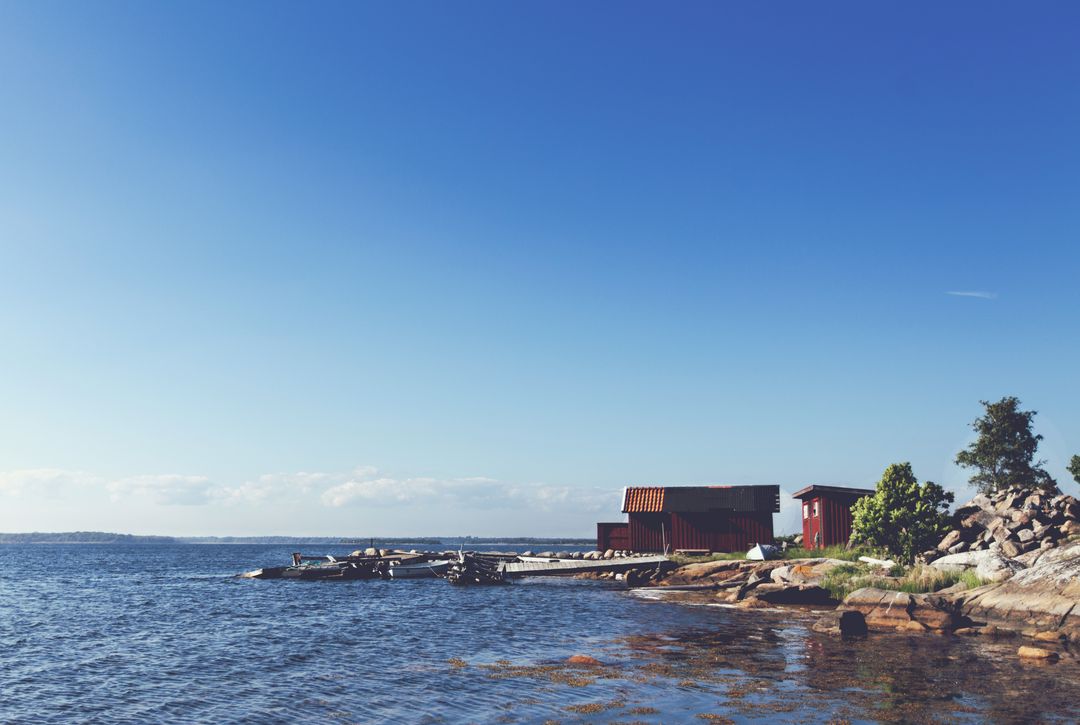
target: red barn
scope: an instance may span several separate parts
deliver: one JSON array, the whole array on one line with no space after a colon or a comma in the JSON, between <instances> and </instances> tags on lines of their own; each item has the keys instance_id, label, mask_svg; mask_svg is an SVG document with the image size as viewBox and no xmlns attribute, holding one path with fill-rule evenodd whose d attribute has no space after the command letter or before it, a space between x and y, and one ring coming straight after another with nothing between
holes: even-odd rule
<instances>
[{"instance_id":1,"label":"red barn","mask_svg":"<svg viewBox=\"0 0 1080 725\"><path fill-rule=\"evenodd\" d=\"M598 523L598 549L624 549L637 552L660 552L684 549L717 552L743 551L758 543L773 543L773 513L779 512L779 485L758 486L644 487L629 487L624 490L622 511L628 514L627 524Z\"/></svg>"},{"instance_id":2,"label":"red barn","mask_svg":"<svg viewBox=\"0 0 1080 725\"><path fill-rule=\"evenodd\" d=\"M822 485L812 485L795 492L792 497L802 500L803 546L808 549L823 548L827 546L846 544L850 538L852 525L851 506L861 497L874 494L874 489L867 489Z\"/></svg>"}]
</instances>

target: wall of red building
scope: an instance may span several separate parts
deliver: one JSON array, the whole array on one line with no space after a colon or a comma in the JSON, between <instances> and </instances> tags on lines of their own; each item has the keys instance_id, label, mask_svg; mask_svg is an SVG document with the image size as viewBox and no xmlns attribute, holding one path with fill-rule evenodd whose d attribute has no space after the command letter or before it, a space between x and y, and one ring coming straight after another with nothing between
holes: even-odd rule
<instances>
[{"instance_id":1,"label":"wall of red building","mask_svg":"<svg viewBox=\"0 0 1080 725\"><path fill-rule=\"evenodd\" d=\"M627 523L617 522L619 523L597 523L597 551L616 550L631 550L629 528Z\"/></svg>"},{"instance_id":2,"label":"wall of red building","mask_svg":"<svg viewBox=\"0 0 1080 725\"><path fill-rule=\"evenodd\" d=\"M756 543L773 543L774 539L772 513L700 513L649 514L631 513L629 517L629 537L631 550L641 552L663 552L665 542L670 552L679 549L704 549L715 552L745 551Z\"/></svg>"},{"instance_id":3,"label":"wall of red building","mask_svg":"<svg viewBox=\"0 0 1080 725\"><path fill-rule=\"evenodd\" d=\"M810 516L803 518L804 548L821 548L829 546L846 544L850 538L852 525L852 516L850 508L854 501L848 497L842 499L825 496L820 496L803 502L809 505ZM820 543L816 543L815 535L818 531L822 532ZM817 518L813 516L815 502L817 506Z\"/></svg>"}]
</instances>

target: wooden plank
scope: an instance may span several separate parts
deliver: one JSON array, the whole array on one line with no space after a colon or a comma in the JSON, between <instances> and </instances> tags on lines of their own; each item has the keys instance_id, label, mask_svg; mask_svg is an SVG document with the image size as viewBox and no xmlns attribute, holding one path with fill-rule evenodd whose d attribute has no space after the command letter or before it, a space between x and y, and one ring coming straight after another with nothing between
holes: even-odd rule
<instances>
[{"instance_id":1,"label":"wooden plank","mask_svg":"<svg viewBox=\"0 0 1080 725\"><path fill-rule=\"evenodd\" d=\"M665 555L597 560L570 560L522 562L503 562L499 567L507 576L543 576L625 570L635 568L652 566L669 560Z\"/></svg>"}]
</instances>

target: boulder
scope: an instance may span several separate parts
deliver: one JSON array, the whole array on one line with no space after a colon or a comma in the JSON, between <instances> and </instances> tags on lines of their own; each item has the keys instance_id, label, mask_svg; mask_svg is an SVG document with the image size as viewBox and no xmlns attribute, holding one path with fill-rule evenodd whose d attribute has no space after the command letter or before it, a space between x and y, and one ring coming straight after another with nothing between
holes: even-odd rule
<instances>
[{"instance_id":1,"label":"boulder","mask_svg":"<svg viewBox=\"0 0 1080 725\"><path fill-rule=\"evenodd\" d=\"M868 627L874 630L894 631L899 627L913 621L933 630L953 630L963 622L955 605L948 598L929 594L914 594L870 588L863 588L850 593L843 603L843 608L861 612L864 616Z\"/></svg>"},{"instance_id":2,"label":"boulder","mask_svg":"<svg viewBox=\"0 0 1080 725\"><path fill-rule=\"evenodd\" d=\"M1041 631L1034 634L1033 639L1038 641L1055 642L1059 642L1065 638L1064 634L1060 632L1050 631Z\"/></svg>"},{"instance_id":3,"label":"boulder","mask_svg":"<svg viewBox=\"0 0 1080 725\"><path fill-rule=\"evenodd\" d=\"M1059 526L1059 533L1062 538L1074 536L1080 534L1080 522L1070 519Z\"/></svg>"},{"instance_id":4,"label":"boulder","mask_svg":"<svg viewBox=\"0 0 1080 725\"><path fill-rule=\"evenodd\" d=\"M979 528L988 529L994 523L1000 521L999 516L992 510L980 509L976 510L961 521L961 526L965 528Z\"/></svg>"},{"instance_id":5,"label":"boulder","mask_svg":"<svg viewBox=\"0 0 1080 725\"><path fill-rule=\"evenodd\" d=\"M1017 571L1024 567L1018 562L1011 560L994 551L987 550L983 551L967 552L942 557L932 562L930 565L943 571L960 572L968 570L974 570L980 579L990 582L999 582L1009 578Z\"/></svg>"},{"instance_id":6,"label":"boulder","mask_svg":"<svg viewBox=\"0 0 1080 725\"><path fill-rule=\"evenodd\" d=\"M1010 558L1015 558L1025 551L1018 541L1010 538L1000 542L1002 554Z\"/></svg>"},{"instance_id":7,"label":"boulder","mask_svg":"<svg viewBox=\"0 0 1080 725\"><path fill-rule=\"evenodd\" d=\"M868 629L864 616L859 611L838 609L822 616L812 627L813 631L844 637L859 637L866 636Z\"/></svg>"},{"instance_id":8,"label":"boulder","mask_svg":"<svg viewBox=\"0 0 1080 725\"><path fill-rule=\"evenodd\" d=\"M1041 661L1053 662L1059 660L1059 655L1057 652L1037 647L1025 646L1020 646L1017 652L1018 656L1024 659L1043 660Z\"/></svg>"},{"instance_id":9,"label":"boulder","mask_svg":"<svg viewBox=\"0 0 1080 725\"><path fill-rule=\"evenodd\" d=\"M1021 529L1016 532L1018 540L1022 543L1026 543L1034 541L1034 539L1037 537L1032 529Z\"/></svg>"},{"instance_id":10,"label":"boulder","mask_svg":"<svg viewBox=\"0 0 1080 725\"><path fill-rule=\"evenodd\" d=\"M937 546L937 550L944 552L961 542L962 538L962 533L958 530L953 530L946 535Z\"/></svg>"}]
</instances>

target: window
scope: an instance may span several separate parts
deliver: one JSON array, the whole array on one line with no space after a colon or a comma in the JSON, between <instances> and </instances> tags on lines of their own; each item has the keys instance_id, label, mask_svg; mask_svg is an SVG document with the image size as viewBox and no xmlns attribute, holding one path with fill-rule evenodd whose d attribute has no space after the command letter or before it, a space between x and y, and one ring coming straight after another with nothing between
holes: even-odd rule
<instances>
[{"instance_id":1,"label":"window","mask_svg":"<svg viewBox=\"0 0 1080 725\"><path fill-rule=\"evenodd\" d=\"M804 502L802 507L803 511L802 510L804 520L809 518L809 503Z\"/></svg>"},{"instance_id":2,"label":"window","mask_svg":"<svg viewBox=\"0 0 1080 725\"><path fill-rule=\"evenodd\" d=\"M819 515L819 505L818 501L814 501L813 504L813 517L817 518Z\"/></svg>"}]
</instances>

